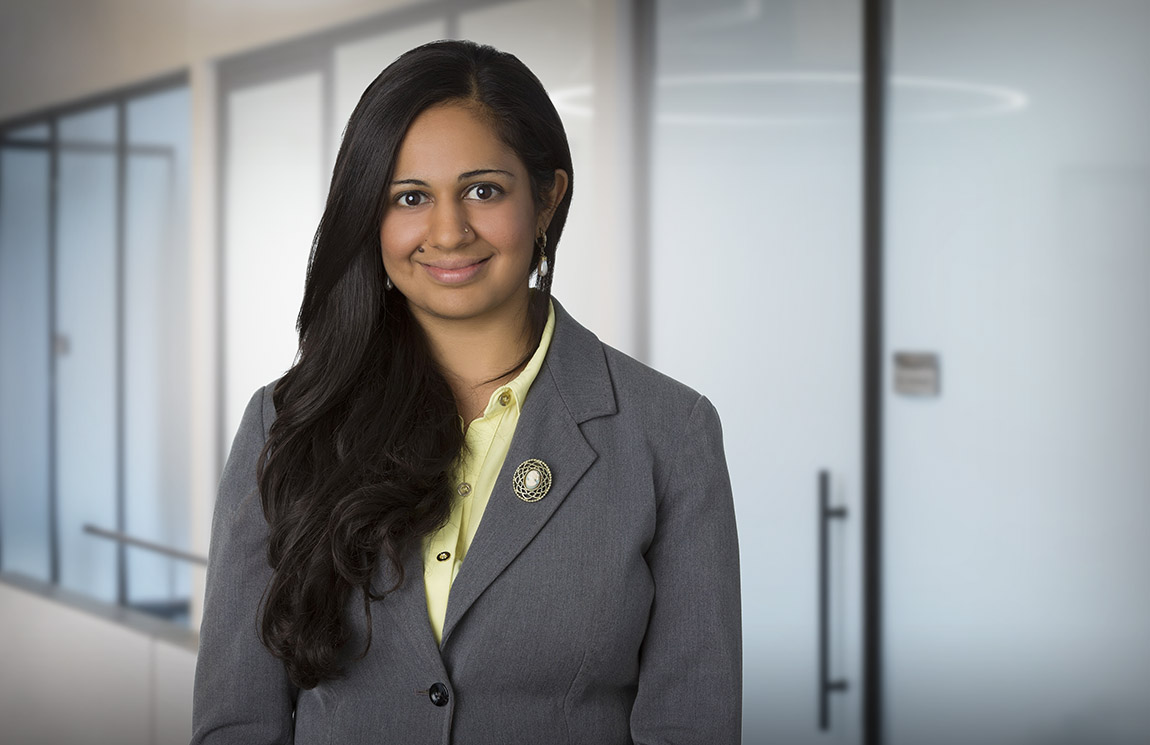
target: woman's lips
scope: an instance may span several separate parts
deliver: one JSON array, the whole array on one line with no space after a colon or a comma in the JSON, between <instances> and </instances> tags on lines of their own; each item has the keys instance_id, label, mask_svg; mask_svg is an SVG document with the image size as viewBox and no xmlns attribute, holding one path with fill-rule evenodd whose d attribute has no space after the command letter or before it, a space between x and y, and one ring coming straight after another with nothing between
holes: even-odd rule
<instances>
[{"instance_id":1,"label":"woman's lips","mask_svg":"<svg viewBox=\"0 0 1150 745\"><path fill-rule=\"evenodd\" d=\"M429 264L420 264L436 281L445 284L461 284L470 280L480 272L488 259L484 258L476 261Z\"/></svg>"}]
</instances>

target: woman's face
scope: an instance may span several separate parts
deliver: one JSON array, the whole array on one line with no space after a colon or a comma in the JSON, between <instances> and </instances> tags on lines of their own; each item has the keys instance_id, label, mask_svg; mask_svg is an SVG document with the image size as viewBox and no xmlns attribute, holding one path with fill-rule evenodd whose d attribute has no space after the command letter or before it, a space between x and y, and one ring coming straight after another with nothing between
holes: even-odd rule
<instances>
[{"instance_id":1,"label":"woman's face","mask_svg":"<svg viewBox=\"0 0 1150 745\"><path fill-rule=\"evenodd\" d=\"M500 140L484 118L466 105L447 103L427 109L411 123L399 150L380 231L383 265L396 289L406 297L413 315L423 324L435 320L493 320L519 327L525 317L529 295L528 277L536 259L535 237L548 223L552 210L537 211L529 175L517 155ZM557 204L566 186L566 175L559 170L550 205Z\"/></svg>"}]
</instances>

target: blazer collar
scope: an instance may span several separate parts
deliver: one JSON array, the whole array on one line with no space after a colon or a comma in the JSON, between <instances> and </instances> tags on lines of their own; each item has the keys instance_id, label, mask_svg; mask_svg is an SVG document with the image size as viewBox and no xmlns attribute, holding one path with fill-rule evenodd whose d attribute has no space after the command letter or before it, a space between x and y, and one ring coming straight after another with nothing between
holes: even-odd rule
<instances>
[{"instance_id":1,"label":"blazer collar","mask_svg":"<svg viewBox=\"0 0 1150 745\"><path fill-rule=\"evenodd\" d=\"M455 579L450 592L440 650L450 642L453 631L477 599L535 537L598 456L580 431L579 425L591 419L616 413L616 401L603 346L594 334L576 322L555 300L556 323L553 338L541 371L527 393L515 434L464 565ZM383 601L389 614L421 655L438 657L428 619L421 553L414 550L405 562L405 583ZM543 499L529 504L517 498L512 489L512 475L520 463L533 457L549 465L553 483Z\"/></svg>"},{"instance_id":2,"label":"blazer collar","mask_svg":"<svg viewBox=\"0 0 1150 745\"><path fill-rule=\"evenodd\" d=\"M614 388L610 376L602 343L593 333L575 321L557 300L552 299L556 315L556 325L551 346L545 359L544 368L550 375L570 417L579 424L600 416L611 415L617 412Z\"/></svg>"}]
</instances>

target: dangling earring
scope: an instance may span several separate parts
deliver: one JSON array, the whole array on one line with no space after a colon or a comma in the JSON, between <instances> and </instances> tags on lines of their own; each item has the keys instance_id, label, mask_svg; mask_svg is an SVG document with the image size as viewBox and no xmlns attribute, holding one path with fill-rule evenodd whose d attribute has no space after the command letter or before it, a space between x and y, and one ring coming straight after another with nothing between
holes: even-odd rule
<instances>
[{"instance_id":1,"label":"dangling earring","mask_svg":"<svg viewBox=\"0 0 1150 745\"><path fill-rule=\"evenodd\" d=\"M538 277L546 277L549 271L548 261L546 255L547 237L545 232L541 231L536 241L536 247L539 249L541 256L537 271Z\"/></svg>"},{"instance_id":2,"label":"dangling earring","mask_svg":"<svg viewBox=\"0 0 1150 745\"><path fill-rule=\"evenodd\" d=\"M389 276L385 276L385 290L389 291L394 289L394 286Z\"/></svg>"}]
</instances>

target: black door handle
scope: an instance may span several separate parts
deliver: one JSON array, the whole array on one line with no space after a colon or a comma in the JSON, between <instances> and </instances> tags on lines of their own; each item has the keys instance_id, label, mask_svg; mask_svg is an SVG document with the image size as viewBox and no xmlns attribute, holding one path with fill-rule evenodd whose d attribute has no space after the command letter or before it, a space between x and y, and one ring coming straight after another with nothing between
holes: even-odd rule
<instances>
[{"instance_id":1,"label":"black door handle","mask_svg":"<svg viewBox=\"0 0 1150 745\"><path fill-rule=\"evenodd\" d=\"M818 678L818 712L820 730L828 730L830 726L830 711L829 700L831 693L848 691L848 681L844 679L831 679L829 655L829 588L828 527L830 520L847 518L848 513L846 507L830 507L830 472L824 469L818 472L818 586L818 616L818 658L819 673Z\"/></svg>"}]
</instances>

